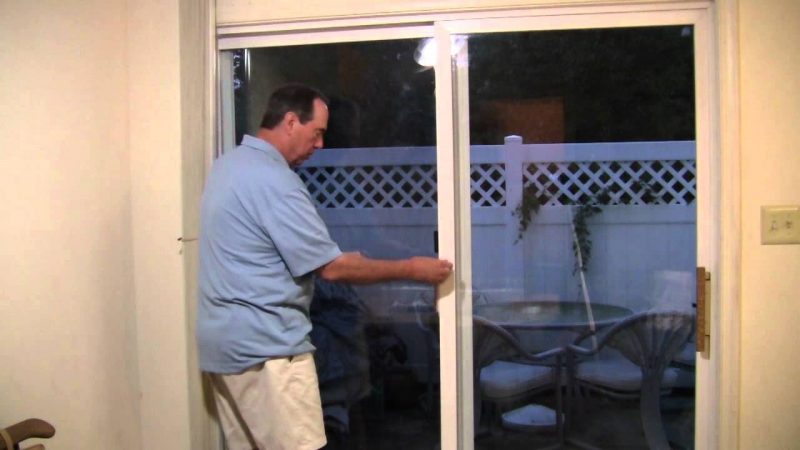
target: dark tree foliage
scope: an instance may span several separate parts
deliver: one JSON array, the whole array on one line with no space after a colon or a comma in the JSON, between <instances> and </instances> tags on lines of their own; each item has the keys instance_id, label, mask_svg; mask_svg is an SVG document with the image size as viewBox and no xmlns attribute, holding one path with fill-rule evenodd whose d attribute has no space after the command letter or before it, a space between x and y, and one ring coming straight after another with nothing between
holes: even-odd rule
<instances>
[{"instance_id":1,"label":"dark tree foliage","mask_svg":"<svg viewBox=\"0 0 800 450\"><path fill-rule=\"evenodd\" d=\"M491 117L487 117L486 102L501 99L529 99L554 97L563 99L565 119L565 142L612 142L695 139L693 42L691 26L662 27L552 31L485 35L470 40L470 94L471 136L473 144L495 144L501 142L505 131L491 126Z\"/></svg>"},{"instance_id":2,"label":"dark tree foliage","mask_svg":"<svg viewBox=\"0 0 800 450\"><path fill-rule=\"evenodd\" d=\"M499 125L489 105L496 102L556 98L563 104L564 142L613 142L666 140L690 140L695 138L693 29L689 26L550 31L487 34L469 37L469 58L470 138L472 144L499 144L510 131ZM419 42L415 39L257 49L250 52L254 67L270 67L270 77L286 82L299 81L317 86L331 98L331 121L326 142L327 148L435 145L435 122L434 71L417 65L413 56ZM243 125L253 121L243 117L247 100L268 95L266 83L251 82L264 75L252 70L250 80L243 79L245 72L240 65L236 71L237 135L245 132Z\"/></svg>"}]
</instances>

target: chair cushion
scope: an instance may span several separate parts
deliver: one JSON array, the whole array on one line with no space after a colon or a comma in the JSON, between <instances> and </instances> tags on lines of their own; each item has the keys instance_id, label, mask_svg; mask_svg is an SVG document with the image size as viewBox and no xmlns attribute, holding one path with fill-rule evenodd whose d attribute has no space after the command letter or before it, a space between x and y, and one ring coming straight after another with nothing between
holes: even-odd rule
<instances>
[{"instance_id":1,"label":"chair cushion","mask_svg":"<svg viewBox=\"0 0 800 450\"><path fill-rule=\"evenodd\" d=\"M579 363L576 372L576 379L583 382L622 392L632 392L639 391L641 387L641 370L638 366L621 356L605 356L598 359L592 359ZM662 380L662 387L667 388L674 387L678 377L677 369L667 367Z\"/></svg>"},{"instance_id":2,"label":"chair cushion","mask_svg":"<svg viewBox=\"0 0 800 450\"><path fill-rule=\"evenodd\" d=\"M548 407L537 404L529 404L524 406L502 414L502 423L504 427L515 430L524 431L529 431L544 428L556 427L556 411Z\"/></svg>"},{"instance_id":3,"label":"chair cushion","mask_svg":"<svg viewBox=\"0 0 800 450\"><path fill-rule=\"evenodd\" d=\"M506 361L496 361L480 370L480 385L483 395L490 398L504 398L511 397L545 386L554 381L554 370L550 367L525 364Z\"/></svg>"}]
</instances>

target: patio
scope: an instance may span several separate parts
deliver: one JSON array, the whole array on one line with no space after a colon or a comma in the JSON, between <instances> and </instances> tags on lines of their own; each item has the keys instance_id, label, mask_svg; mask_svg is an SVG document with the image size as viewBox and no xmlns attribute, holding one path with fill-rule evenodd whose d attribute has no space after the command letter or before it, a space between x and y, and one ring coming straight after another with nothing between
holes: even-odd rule
<instances>
[{"instance_id":1,"label":"patio","mask_svg":"<svg viewBox=\"0 0 800 450\"><path fill-rule=\"evenodd\" d=\"M388 409L380 414L376 412L373 399L367 399L351 410L351 434L345 437L333 437L327 448L331 450L349 449L356 450L378 450L439 449L438 422L432 419L420 405L406 405ZM604 449L647 449L646 443L639 424L639 409L637 400L617 401L595 396L588 400L585 411L569 432L568 436ZM663 417L671 442L676 449L693 449L694 421L692 402L694 398L694 392L677 390L666 396ZM532 434L498 430L489 433L484 426L475 440L475 450L526 450L551 446L557 441L554 433ZM538 396L531 401L552 404L552 396ZM419 396L424 393L425 385L417 385L416 392ZM565 443L563 449L577 449L581 447Z\"/></svg>"},{"instance_id":2,"label":"patio","mask_svg":"<svg viewBox=\"0 0 800 450\"><path fill-rule=\"evenodd\" d=\"M322 286L317 293L329 292L326 298L315 300L316 305L328 305L325 314L347 310L350 319L358 321L355 325L339 322L350 334L347 340L358 344L344 344L344 357L336 357L337 346L324 345L319 347L318 369L326 370L323 362L334 365L340 372L342 368L361 366L361 370L343 374L346 381L340 382L321 374L323 404L346 405L338 409L340 416L328 417L328 423L347 424L329 428L330 449L437 449L439 444L439 414L438 347L430 339L432 334L419 326L414 313L408 312L404 319L397 309L392 320L377 320L365 318L353 305L364 305L353 290L337 291ZM569 423L566 437L601 448L647 448L641 423L639 395L635 392L627 399L612 399L605 395L582 390L580 395L567 396L566 373L562 372L559 384L565 401L565 409ZM692 448L694 420L694 375L692 370L685 367L681 371L682 384L673 381L662 392L662 419L672 448ZM476 432L475 449L537 448L557 443L557 433L553 430L522 433L505 429L488 414L484 414ZM556 408L554 391L550 389L534 395L526 395L502 406L504 411L531 403L541 404L552 408ZM526 337L527 344L542 344L544 335L539 332ZM321 333L322 326L315 320L315 333ZM344 335L337 332L340 345ZM567 442L563 448L574 448ZM549 340L546 346L557 345ZM342 421L342 410L347 417Z\"/></svg>"}]
</instances>

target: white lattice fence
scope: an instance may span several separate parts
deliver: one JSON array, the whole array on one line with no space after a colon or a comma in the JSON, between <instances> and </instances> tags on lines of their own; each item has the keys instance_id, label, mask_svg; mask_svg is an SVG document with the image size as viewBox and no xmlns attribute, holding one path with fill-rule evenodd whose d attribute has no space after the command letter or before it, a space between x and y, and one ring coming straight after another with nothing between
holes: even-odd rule
<instances>
[{"instance_id":1,"label":"white lattice fence","mask_svg":"<svg viewBox=\"0 0 800 450\"><path fill-rule=\"evenodd\" d=\"M609 197L602 202L611 205L685 205L693 203L696 197L696 168L693 156L693 143L678 143L688 145L664 147L663 143L645 143L636 148L628 144L578 144L556 147L550 145L476 146L472 148L471 181L471 198L473 207L507 207L509 190L533 186L546 198L544 204L554 206L585 202L602 191ZM316 156L311 162L298 170L320 208L366 209L377 208L432 208L436 206L437 175L433 148L412 149L325 150L326 158ZM507 173L520 173L510 168L509 164L521 164L522 179L508 179ZM381 158L399 160L398 155L407 155L409 159L401 164L387 165ZM508 153L514 153L513 161L508 158Z\"/></svg>"},{"instance_id":2,"label":"white lattice fence","mask_svg":"<svg viewBox=\"0 0 800 450\"><path fill-rule=\"evenodd\" d=\"M307 167L299 170L300 175L306 183L312 196L320 208L420 208L436 206L436 175L435 166L428 164L411 166L379 166L375 165L344 167Z\"/></svg>"},{"instance_id":3,"label":"white lattice fence","mask_svg":"<svg viewBox=\"0 0 800 450\"><path fill-rule=\"evenodd\" d=\"M600 203L614 205L655 205L659 204L678 205L692 204L696 197L696 172L694 160L657 160L655 161L626 161L556 162L532 163L526 165L523 174L525 187L533 185L548 198L545 204L553 206L575 204L589 201L603 191L608 195Z\"/></svg>"},{"instance_id":4,"label":"white lattice fence","mask_svg":"<svg viewBox=\"0 0 800 450\"><path fill-rule=\"evenodd\" d=\"M491 207L506 206L506 192L507 190L505 165L500 163L481 163L477 164L471 164L471 199L473 207Z\"/></svg>"},{"instance_id":5,"label":"white lattice fence","mask_svg":"<svg viewBox=\"0 0 800 450\"><path fill-rule=\"evenodd\" d=\"M436 170L433 165L423 164L414 166L377 166L333 167L306 167L298 170L301 177L307 185L312 196L320 208L423 208L436 206ZM471 166L472 204L477 207L506 205L506 192L505 165L498 163L492 164L475 164Z\"/></svg>"}]
</instances>

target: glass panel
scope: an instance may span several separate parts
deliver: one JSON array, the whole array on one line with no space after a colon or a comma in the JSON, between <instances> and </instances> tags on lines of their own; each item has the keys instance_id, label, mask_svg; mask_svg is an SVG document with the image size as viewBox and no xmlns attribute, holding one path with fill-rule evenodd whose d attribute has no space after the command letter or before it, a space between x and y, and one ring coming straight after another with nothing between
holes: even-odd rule
<instances>
[{"instance_id":1,"label":"glass panel","mask_svg":"<svg viewBox=\"0 0 800 450\"><path fill-rule=\"evenodd\" d=\"M693 447L694 403L693 301L696 258L696 189L693 44L692 26L503 33L469 36L469 93L474 335L474 359L476 366L476 449L533 448L565 439L604 448L648 448L668 440L672 446ZM636 335L663 338L652 350L653 341L636 342ZM510 332L511 339L503 340L497 330ZM650 367L653 358L664 363ZM512 347L516 342L528 355Z\"/></svg>"},{"instance_id":2,"label":"glass panel","mask_svg":"<svg viewBox=\"0 0 800 450\"><path fill-rule=\"evenodd\" d=\"M239 50L233 52L233 97L236 141L257 130L270 92L286 82L299 82L318 87L330 100L330 118L323 148L296 171L306 183L332 236L344 251L360 251L372 257L391 259L422 255L434 256L437 221L434 79L433 70L419 66L414 58L418 40L394 40L363 43L348 43ZM438 341L432 319L433 288L400 282L370 286L331 285L318 280L311 309L312 335L330 448L378 449L387 448L434 449L440 442L438 394Z\"/></svg>"}]
</instances>

